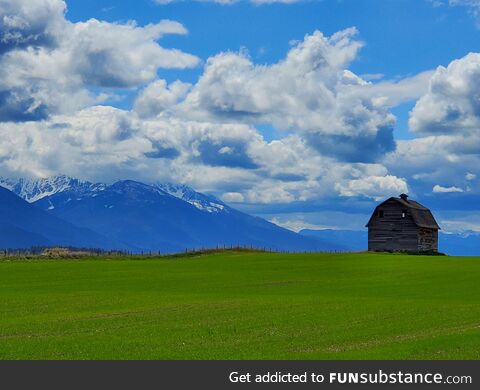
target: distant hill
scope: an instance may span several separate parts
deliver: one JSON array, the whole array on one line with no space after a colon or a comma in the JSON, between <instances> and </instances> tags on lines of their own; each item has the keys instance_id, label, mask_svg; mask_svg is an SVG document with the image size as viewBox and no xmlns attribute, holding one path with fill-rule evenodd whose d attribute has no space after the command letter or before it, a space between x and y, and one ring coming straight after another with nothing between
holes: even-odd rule
<instances>
[{"instance_id":1,"label":"distant hill","mask_svg":"<svg viewBox=\"0 0 480 390\"><path fill-rule=\"evenodd\" d=\"M367 250L368 244L368 235L367 231L340 230L326 229L321 230L305 229L298 232L302 235L316 239L323 249L327 251L363 251Z\"/></svg>"},{"instance_id":2,"label":"distant hill","mask_svg":"<svg viewBox=\"0 0 480 390\"><path fill-rule=\"evenodd\" d=\"M49 179L41 179L36 181L3 179L0 183L24 198L30 200L40 210L58 218L94 232L135 252L148 251L175 252L196 248L235 245L294 251L314 251L322 249L317 240L296 233L278 226L263 219L248 215L232 208L214 197L199 193L187 186L172 184L146 184L129 180L119 181L111 185L85 182L64 176Z\"/></svg>"},{"instance_id":3,"label":"distant hill","mask_svg":"<svg viewBox=\"0 0 480 390\"><path fill-rule=\"evenodd\" d=\"M45 246L56 245L98 248L96 247L113 248L116 244L102 235L85 228L80 228L38 208L22 199L7 189L0 187L0 248L7 249L11 249L28 248L34 246Z\"/></svg>"},{"instance_id":4,"label":"distant hill","mask_svg":"<svg viewBox=\"0 0 480 390\"><path fill-rule=\"evenodd\" d=\"M440 231L439 240L439 249L440 251L450 255L463 256L480 256L480 234L475 232L467 232L460 234L456 234L444 233Z\"/></svg>"}]
</instances>

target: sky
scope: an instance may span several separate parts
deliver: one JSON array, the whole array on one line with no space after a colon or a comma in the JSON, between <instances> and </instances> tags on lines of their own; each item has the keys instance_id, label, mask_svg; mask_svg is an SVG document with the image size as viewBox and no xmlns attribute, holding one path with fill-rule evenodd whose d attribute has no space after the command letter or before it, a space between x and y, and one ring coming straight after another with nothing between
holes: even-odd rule
<instances>
[{"instance_id":1,"label":"sky","mask_svg":"<svg viewBox=\"0 0 480 390\"><path fill-rule=\"evenodd\" d=\"M209 0L199 1L153 0L120 1L102 0L0 0L0 175L8 177L43 177L64 174L91 181L111 182L122 179L181 183L214 195L233 206L297 231L303 228L363 229L376 202L404 192L432 209L444 232L480 231L480 0Z\"/></svg>"}]
</instances>

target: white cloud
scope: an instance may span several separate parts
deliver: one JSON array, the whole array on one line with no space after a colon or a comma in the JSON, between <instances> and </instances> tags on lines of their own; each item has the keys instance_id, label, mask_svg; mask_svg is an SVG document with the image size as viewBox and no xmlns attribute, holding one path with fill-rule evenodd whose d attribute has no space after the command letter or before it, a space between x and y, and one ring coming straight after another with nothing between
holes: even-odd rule
<instances>
[{"instance_id":1,"label":"white cloud","mask_svg":"<svg viewBox=\"0 0 480 390\"><path fill-rule=\"evenodd\" d=\"M444 233L451 234L463 234L468 236L472 232L476 233L480 233L480 223L478 223L480 215L478 212L472 211L465 212L457 212L453 215L440 219L440 224Z\"/></svg>"},{"instance_id":2,"label":"white cloud","mask_svg":"<svg viewBox=\"0 0 480 390\"><path fill-rule=\"evenodd\" d=\"M355 59L362 43L355 39L356 29L351 28L326 37L318 31L306 36L291 49L284 60L269 66L255 65L246 53L221 53L208 59L203 74L181 103L169 108L173 115L204 121L256 124L269 123L276 128L296 132L311 146L321 153L344 161L355 162L372 162L394 149L393 130L396 118L387 110L390 95L392 100L406 99L406 95L418 96L418 81L414 88L398 83L394 85L375 88L345 68ZM140 97L142 103L137 107L150 106L149 115L163 113L164 106L156 107L155 99L162 100L165 92L152 87L151 92Z\"/></svg>"},{"instance_id":3,"label":"white cloud","mask_svg":"<svg viewBox=\"0 0 480 390\"><path fill-rule=\"evenodd\" d=\"M295 201L295 196L291 192L279 185L272 186L267 184L266 182L261 185L257 185L256 187L246 191L246 200L250 203L270 204L275 203L289 203Z\"/></svg>"},{"instance_id":4,"label":"white cloud","mask_svg":"<svg viewBox=\"0 0 480 390\"><path fill-rule=\"evenodd\" d=\"M460 59L453 61L447 67L439 66L431 77L428 92L419 99L411 113L409 124L411 129L420 134L464 134L471 131L475 132L480 126L480 96L478 92L478 86L480 82L480 53L471 53Z\"/></svg>"},{"instance_id":5,"label":"white cloud","mask_svg":"<svg viewBox=\"0 0 480 390\"><path fill-rule=\"evenodd\" d=\"M460 188L454 186L448 187L444 187L438 184L434 186L432 190L435 193L460 193L464 192L464 190Z\"/></svg>"},{"instance_id":6,"label":"white cloud","mask_svg":"<svg viewBox=\"0 0 480 390\"><path fill-rule=\"evenodd\" d=\"M372 81L384 79L385 75L381 73L371 73L373 74L368 73L366 74L364 74L360 75L361 78L367 81Z\"/></svg>"},{"instance_id":7,"label":"white cloud","mask_svg":"<svg viewBox=\"0 0 480 390\"><path fill-rule=\"evenodd\" d=\"M449 183L445 188L454 187L472 195L479 194L480 188L478 181L470 179L480 173L480 155L465 150L465 145L471 145L471 149L478 148L479 139L464 140L463 136L431 136L410 140L399 141L396 151L392 153L382 162L393 175L409 178L409 183L416 194L431 194L433 188L441 183ZM433 193L439 194L439 189ZM467 171L472 175L465 175Z\"/></svg>"},{"instance_id":8,"label":"white cloud","mask_svg":"<svg viewBox=\"0 0 480 390\"><path fill-rule=\"evenodd\" d=\"M466 180L471 181L476 179L477 177L477 175L470 172L467 172L465 176Z\"/></svg>"},{"instance_id":9,"label":"white cloud","mask_svg":"<svg viewBox=\"0 0 480 390\"><path fill-rule=\"evenodd\" d=\"M336 188L342 196L363 196L378 200L391 196L396 196L401 193L408 193L408 188L405 179L400 178L390 175L385 176L370 176L348 181L346 184L337 184Z\"/></svg>"},{"instance_id":10,"label":"white cloud","mask_svg":"<svg viewBox=\"0 0 480 390\"><path fill-rule=\"evenodd\" d=\"M176 81L167 86L166 80L157 80L146 87L137 97L134 104L134 109L141 117L152 117L160 114L164 111L174 106L183 98L184 98L191 87L191 84L180 82L182 81Z\"/></svg>"},{"instance_id":11,"label":"white cloud","mask_svg":"<svg viewBox=\"0 0 480 390\"><path fill-rule=\"evenodd\" d=\"M104 22L93 19L84 22L72 23L65 19L65 2L58 0L0 0L0 30L2 34L0 41L0 116L2 121L14 121L37 120L45 118L50 114L69 112L92 104L97 100L90 88L119 88L134 87L155 80L159 68L183 68L195 66L199 61L195 56L173 49L165 49L156 42L165 34L186 34L187 30L179 23L167 20L141 27L132 22L122 24Z\"/></svg>"},{"instance_id":12,"label":"white cloud","mask_svg":"<svg viewBox=\"0 0 480 390\"><path fill-rule=\"evenodd\" d=\"M20 0L16 1L8 0L0 0L0 54L8 51L33 45L38 46L50 46L55 44L61 31L65 28L66 22L63 16L66 9L66 5L64 1L56 0Z\"/></svg>"},{"instance_id":13,"label":"white cloud","mask_svg":"<svg viewBox=\"0 0 480 390\"><path fill-rule=\"evenodd\" d=\"M269 221L277 225L296 232L299 232L304 229L320 230L329 228L329 226L322 225L310 223L300 219L296 220L286 219L288 220L277 218L279 217L274 217Z\"/></svg>"},{"instance_id":14,"label":"white cloud","mask_svg":"<svg viewBox=\"0 0 480 390\"><path fill-rule=\"evenodd\" d=\"M139 28L135 23L121 24L115 24L92 19L88 21L74 24L73 34L62 49L70 56L70 65L81 78L86 85L105 87L133 87L151 81L155 78L159 68L186 68L194 66L198 63L198 59L194 56L175 49L164 49L156 41L166 34L186 34L187 30L180 23L166 20Z\"/></svg>"},{"instance_id":15,"label":"white cloud","mask_svg":"<svg viewBox=\"0 0 480 390\"><path fill-rule=\"evenodd\" d=\"M245 201L244 197L241 193L237 192L227 192L222 195L221 199L226 202L233 203L240 203Z\"/></svg>"},{"instance_id":16,"label":"white cloud","mask_svg":"<svg viewBox=\"0 0 480 390\"><path fill-rule=\"evenodd\" d=\"M311 229L315 230L330 229L335 230L344 229L365 231L365 223L369 220L371 211L361 212L358 213L351 210L345 211L332 211L323 209L320 211L298 212L292 213L270 214L260 214L260 216L278 225L294 231L299 231L303 229Z\"/></svg>"},{"instance_id":17,"label":"white cloud","mask_svg":"<svg viewBox=\"0 0 480 390\"><path fill-rule=\"evenodd\" d=\"M433 71L425 71L413 76L404 78L396 81L386 80L373 84L371 83L366 85L359 93L368 96L377 104L389 107L393 107L403 103L417 100L427 92Z\"/></svg>"},{"instance_id":18,"label":"white cloud","mask_svg":"<svg viewBox=\"0 0 480 390\"><path fill-rule=\"evenodd\" d=\"M398 141L396 150L388 155L383 162L393 174L413 178L416 189L424 193L429 193L433 189L434 193L461 191L477 194L480 189L474 179L479 174L480 158L480 97L478 90L480 83L480 53L471 53L462 58L453 61L446 67L438 67L431 76L427 91L417 102L410 114L410 129L418 135L417 139ZM443 187L437 183L450 183L450 187Z\"/></svg>"},{"instance_id":19,"label":"white cloud","mask_svg":"<svg viewBox=\"0 0 480 390\"><path fill-rule=\"evenodd\" d=\"M81 111L72 116L54 116L51 121L20 123L0 123L0 130L3 136L0 142L0 155L3 170L12 173L17 173L13 176L47 176L64 171L75 176L84 177L89 175L93 177L106 176L115 177L119 170L131 173L137 168L143 154L143 150L148 150L150 143L146 140L139 137L137 123L123 111L109 107L98 106Z\"/></svg>"}]
</instances>

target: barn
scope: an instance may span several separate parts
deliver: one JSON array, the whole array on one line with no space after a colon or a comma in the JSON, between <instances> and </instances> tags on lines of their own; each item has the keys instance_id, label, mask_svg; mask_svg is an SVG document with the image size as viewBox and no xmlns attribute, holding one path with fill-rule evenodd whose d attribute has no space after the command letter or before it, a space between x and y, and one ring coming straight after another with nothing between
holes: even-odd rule
<instances>
[{"instance_id":1,"label":"barn","mask_svg":"<svg viewBox=\"0 0 480 390\"><path fill-rule=\"evenodd\" d=\"M409 199L406 194L402 194L398 197L391 197L377 206L366 226L368 229L368 251L400 251L423 252L438 252L438 231L440 228L430 210L417 202Z\"/></svg>"}]
</instances>

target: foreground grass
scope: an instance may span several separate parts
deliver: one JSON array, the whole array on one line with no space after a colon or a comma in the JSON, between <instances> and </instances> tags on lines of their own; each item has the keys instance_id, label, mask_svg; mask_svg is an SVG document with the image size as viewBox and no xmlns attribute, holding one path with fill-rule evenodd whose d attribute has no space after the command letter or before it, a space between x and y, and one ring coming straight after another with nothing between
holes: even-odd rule
<instances>
[{"instance_id":1,"label":"foreground grass","mask_svg":"<svg viewBox=\"0 0 480 390\"><path fill-rule=\"evenodd\" d=\"M0 261L0 359L480 359L480 259L378 254L282 254L233 252L186 258L156 259L109 259Z\"/></svg>"}]
</instances>

